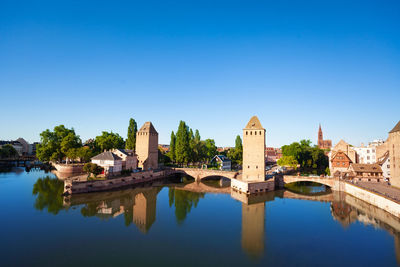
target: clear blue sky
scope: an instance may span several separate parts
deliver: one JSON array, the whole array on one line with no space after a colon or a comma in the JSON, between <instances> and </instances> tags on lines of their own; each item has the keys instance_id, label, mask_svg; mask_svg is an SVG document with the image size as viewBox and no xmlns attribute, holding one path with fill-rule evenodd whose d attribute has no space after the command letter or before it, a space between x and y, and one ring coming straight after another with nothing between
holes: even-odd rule
<instances>
[{"instance_id":1,"label":"clear blue sky","mask_svg":"<svg viewBox=\"0 0 400 267\"><path fill-rule=\"evenodd\" d=\"M30 141L38 141L41 130L61 124L74 128L83 140L100 134L102 130L118 132L125 138L129 118L134 117L140 126L146 121L152 121L160 135L160 143L169 143L170 132L177 129L179 120L184 120L192 128L199 129L202 138L214 138L219 146L233 145L235 139L252 115L257 115L267 131L267 146L279 146L304 138L316 142L318 126L321 122L326 137L335 143L342 138L355 145L377 138L386 138L388 132L400 119L400 1L194 1L11 1L1 0L0 5L0 89L1 93L0 118L0 139L8 140L23 137Z\"/></svg>"}]
</instances>

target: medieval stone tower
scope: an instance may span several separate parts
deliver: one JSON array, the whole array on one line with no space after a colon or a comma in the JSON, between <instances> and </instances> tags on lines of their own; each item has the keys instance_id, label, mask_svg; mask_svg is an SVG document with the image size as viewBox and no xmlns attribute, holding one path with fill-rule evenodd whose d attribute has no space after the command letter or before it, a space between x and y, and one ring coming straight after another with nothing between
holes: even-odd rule
<instances>
[{"instance_id":1,"label":"medieval stone tower","mask_svg":"<svg viewBox=\"0 0 400 267\"><path fill-rule=\"evenodd\" d=\"M136 140L136 153L138 157L138 167L144 169L142 170L157 169L158 167L158 133L155 129L151 122L145 122L144 124L137 133Z\"/></svg>"},{"instance_id":2,"label":"medieval stone tower","mask_svg":"<svg viewBox=\"0 0 400 267\"><path fill-rule=\"evenodd\" d=\"M248 182L258 182L265 181L265 147L266 143L265 138L265 130L262 126L257 116L253 116L243 130L243 165L242 180Z\"/></svg>"}]
</instances>

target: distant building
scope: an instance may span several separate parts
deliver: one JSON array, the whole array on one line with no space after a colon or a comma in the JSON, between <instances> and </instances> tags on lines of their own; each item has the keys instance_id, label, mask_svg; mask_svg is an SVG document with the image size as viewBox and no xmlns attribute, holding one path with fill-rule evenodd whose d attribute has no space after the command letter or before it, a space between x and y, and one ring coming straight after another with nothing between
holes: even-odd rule
<instances>
[{"instance_id":1,"label":"distant building","mask_svg":"<svg viewBox=\"0 0 400 267\"><path fill-rule=\"evenodd\" d=\"M265 130L262 126L257 116L253 116L243 130L243 167L242 180L246 182L258 182L265 181L265 143L266 145L265 136Z\"/></svg>"},{"instance_id":2,"label":"distant building","mask_svg":"<svg viewBox=\"0 0 400 267\"><path fill-rule=\"evenodd\" d=\"M332 145L332 141L330 140L324 140L323 138L323 134L322 130L321 125L319 125L318 138L318 147L321 149L331 149Z\"/></svg>"},{"instance_id":3,"label":"distant building","mask_svg":"<svg viewBox=\"0 0 400 267\"><path fill-rule=\"evenodd\" d=\"M381 167L383 173L383 177L388 178L390 178L390 164L389 151L387 151L382 157L378 159L378 163Z\"/></svg>"},{"instance_id":4,"label":"distant building","mask_svg":"<svg viewBox=\"0 0 400 267\"><path fill-rule=\"evenodd\" d=\"M223 155L217 155L213 157L210 163L216 162L219 163L220 167L220 170L231 170L231 167L232 163L230 159Z\"/></svg>"},{"instance_id":5,"label":"distant building","mask_svg":"<svg viewBox=\"0 0 400 267\"><path fill-rule=\"evenodd\" d=\"M95 156L91 158L91 162L96 164L104 168L104 173L106 176L111 175L109 176L120 174L122 170L122 159L111 151L106 151L102 153Z\"/></svg>"},{"instance_id":6,"label":"distant building","mask_svg":"<svg viewBox=\"0 0 400 267\"><path fill-rule=\"evenodd\" d=\"M138 167L144 170L157 169L158 167L158 133L155 129L151 122L146 122L140 129L137 133L136 140L136 152L138 159Z\"/></svg>"},{"instance_id":7,"label":"distant building","mask_svg":"<svg viewBox=\"0 0 400 267\"><path fill-rule=\"evenodd\" d=\"M266 147L265 151L266 161L267 164L273 164L277 162L277 160L281 158L282 156L282 152L280 148Z\"/></svg>"},{"instance_id":8,"label":"distant building","mask_svg":"<svg viewBox=\"0 0 400 267\"><path fill-rule=\"evenodd\" d=\"M160 144L158 145L159 149L161 149L164 153L168 153L170 150L170 145L162 144Z\"/></svg>"},{"instance_id":9,"label":"distant building","mask_svg":"<svg viewBox=\"0 0 400 267\"><path fill-rule=\"evenodd\" d=\"M389 133L388 144L389 148L390 168L391 178L390 180L392 185L396 187L400 187L400 120L396 125Z\"/></svg>"},{"instance_id":10,"label":"distant building","mask_svg":"<svg viewBox=\"0 0 400 267\"><path fill-rule=\"evenodd\" d=\"M364 164L373 164L377 162L376 152L376 148L374 146L370 146L366 147L363 144L359 147L354 147L353 149L356 151L357 155L358 162Z\"/></svg>"}]
</instances>

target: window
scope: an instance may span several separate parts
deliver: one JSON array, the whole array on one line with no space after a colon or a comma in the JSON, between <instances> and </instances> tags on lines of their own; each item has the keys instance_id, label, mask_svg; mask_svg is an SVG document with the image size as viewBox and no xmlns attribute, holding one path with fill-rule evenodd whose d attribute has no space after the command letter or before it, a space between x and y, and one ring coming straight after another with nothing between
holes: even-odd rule
<instances>
[{"instance_id":1,"label":"window","mask_svg":"<svg viewBox=\"0 0 400 267\"><path fill-rule=\"evenodd\" d=\"M345 166L345 162L343 162L342 165Z\"/></svg>"},{"instance_id":2,"label":"window","mask_svg":"<svg viewBox=\"0 0 400 267\"><path fill-rule=\"evenodd\" d=\"M370 153L370 150L367 150L367 153Z\"/></svg>"},{"instance_id":3,"label":"window","mask_svg":"<svg viewBox=\"0 0 400 267\"><path fill-rule=\"evenodd\" d=\"M255 130L255 135L257 135L257 132Z\"/></svg>"},{"instance_id":4,"label":"window","mask_svg":"<svg viewBox=\"0 0 400 267\"><path fill-rule=\"evenodd\" d=\"M248 135L248 131L246 131L246 135Z\"/></svg>"},{"instance_id":5,"label":"window","mask_svg":"<svg viewBox=\"0 0 400 267\"><path fill-rule=\"evenodd\" d=\"M259 131L260 136L261 135L261 131Z\"/></svg>"},{"instance_id":6,"label":"window","mask_svg":"<svg viewBox=\"0 0 400 267\"><path fill-rule=\"evenodd\" d=\"M256 166L256 169L258 169L258 166Z\"/></svg>"},{"instance_id":7,"label":"window","mask_svg":"<svg viewBox=\"0 0 400 267\"><path fill-rule=\"evenodd\" d=\"M248 167L249 168L250 168L249 164Z\"/></svg>"},{"instance_id":8,"label":"window","mask_svg":"<svg viewBox=\"0 0 400 267\"><path fill-rule=\"evenodd\" d=\"M252 135L252 131L250 131L250 135Z\"/></svg>"}]
</instances>

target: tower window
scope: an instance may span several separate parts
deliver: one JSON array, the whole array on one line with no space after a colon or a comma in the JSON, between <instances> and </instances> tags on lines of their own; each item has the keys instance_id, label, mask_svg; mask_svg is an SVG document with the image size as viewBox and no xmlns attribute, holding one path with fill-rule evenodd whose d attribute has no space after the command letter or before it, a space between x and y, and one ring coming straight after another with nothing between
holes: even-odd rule
<instances>
[{"instance_id":1,"label":"tower window","mask_svg":"<svg viewBox=\"0 0 400 267\"><path fill-rule=\"evenodd\" d=\"M250 135L252 135L252 131L250 131Z\"/></svg>"},{"instance_id":2,"label":"tower window","mask_svg":"<svg viewBox=\"0 0 400 267\"><path fill-rule=\"evenodd\" d=\"M259 133L261 136L261 131Z\"/></svg>"},{"instance_id":3,"label":"tower window","mask_svg":"<svg viewBox=\"0 0 400 267\"><path fill-rule=\"evenodd\" d=\"M248 131L246 131L246 135L248 135Z\"/></svg>"},{"instance_id":4,"label":"tower window","mask_svg":"<svg viewBox=\"0 0 400 267\"><path fill-rule=\"evenodd\" d=\"M250 168L249 164L248 167L249 168Z\"/></svg>"},{"instance_id":5,"label":"tower window","mask_svg":"<svg viewBox=\"0 0 400 267\"><path fill-rule=\"evenodd\" d=\"M255 135L257 135L257 132L255 130Z\"/></svg>"}]
</instances>

